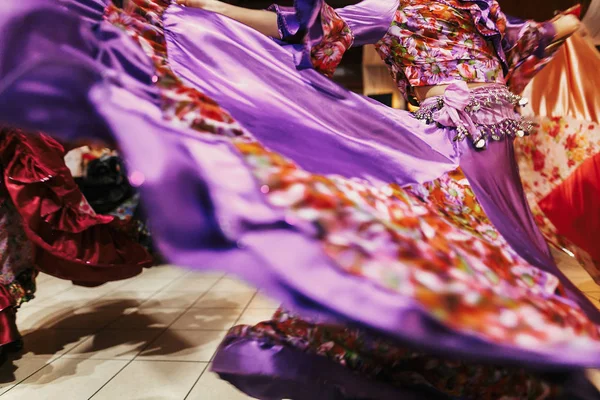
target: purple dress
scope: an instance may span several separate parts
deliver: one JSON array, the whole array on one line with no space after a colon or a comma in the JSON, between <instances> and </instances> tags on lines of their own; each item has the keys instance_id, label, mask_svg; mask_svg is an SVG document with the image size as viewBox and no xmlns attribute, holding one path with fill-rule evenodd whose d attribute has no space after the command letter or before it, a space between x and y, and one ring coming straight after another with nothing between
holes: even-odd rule
<instances>
[{"instance_id":1,"label":"purple dress","mask_svg":"<svg viewBox=\"0 0 600 400\"><path fill-rule=\"evenodd\" d=\"M307 321L296 319L284 311L264 326L234 329L221 349L213 367L223 376L259 398L435 398L426 396L481 398L482 388L494 385L497 394L551 396L570 388L591 399L598 395L579 371L588 366L600 366L599 312L556 268L526 206L513 157L511 140L522 128L514 108L516 99L501 85L471 92L458 83L442 98L424 103L422 109L431 112L436 125L344 90L311 67L315 49L337 29L323 14L331 12L321 1L299 1L282 22L296 42L285 46L222 16L176 6L165 0L134 0L131 9L125 11L103 0L70 0L58 3L36 0L0 4L0 122L43 131L69 141L87 136L118 143L128 162L131 182L138 187L152 221L153 234L162 253L173 263L198 268L219 269L239 275L278 298ZM381 38L395 17L396 2L363 2L340 13L355 30L356 44ZM452 362L418 356L422 352L476 362L523 365L553 374L541 377L492 369L487 373L463 363L454 389L442 372L452 370ZM464 2L485 26L492 2ZM364 36L358 35L365 13L377 3L374 23ZM454 140L465 122L470 140ZM478 153L479 134L484 134L488 149ZM466 107L482 107L466 118Z\"/></svg>"}]
</instances>

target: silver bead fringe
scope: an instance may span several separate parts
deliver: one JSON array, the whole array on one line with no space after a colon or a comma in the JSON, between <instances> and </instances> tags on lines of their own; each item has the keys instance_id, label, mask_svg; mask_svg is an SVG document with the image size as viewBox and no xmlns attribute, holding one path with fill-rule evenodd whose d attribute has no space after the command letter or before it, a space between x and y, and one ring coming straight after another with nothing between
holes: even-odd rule
<instances>
[{"instance_id":1,"label":"silver bead fringe","mask_svg":"<svg viewBox=\"0 0 600 400\"><path fill-rule=\"evenodd\" d=\"M486 148L487 144L490 140L499 141L506 137L523 137L529 135L533 128L533 124L520 116L517 118L506 119L496 124L488 125L474 123L477 128L475 132L470 132L466 126L462 125L455 128L456 132L453 141L461 141L468 137L478 151ZM471 95L469 103L465 108L465 113L474 114L485 108L490 108L496 105L503 105L510 104L516 107L523 107L528 104L528 100L518 95L511 93L506 87L482 87L474 90ZM413 113L413 116L427 124L434 124L434 114L445 106L443 96L439 96L436 101L422 107Z\"/></svg>"}]
</instances>

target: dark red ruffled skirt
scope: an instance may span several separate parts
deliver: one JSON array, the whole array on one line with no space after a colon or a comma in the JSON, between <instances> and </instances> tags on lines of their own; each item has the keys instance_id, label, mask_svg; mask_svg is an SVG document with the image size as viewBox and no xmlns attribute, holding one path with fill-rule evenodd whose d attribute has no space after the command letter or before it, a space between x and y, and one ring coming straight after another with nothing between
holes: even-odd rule
<instances>
[{"instance_id":1,"label":"dark red ruffled skirt","mask_svg":"<svg viewBox=\"0 0 600 400\"><path fill-rule=\"evenodd\" d=\"M144 267L152 266L153 259L144 248L127 234L122 223L111 216L98 215L94 212L78 187L64 161L65 149L57 141L43 134L27 135L17 130L3 128L0 132L0 163L6 189L22 219L25 232L36 248L35 264L39 270L48 274L89 286L132 277L140 273Z\"/></svg>"},{"instance_id":2,"label":"dark red ruffled skirt","mask_svg":"<svg viewBox=\"0 0 600 400\"><path fill-rule=\"evenodd\" d=\"M21 336L16 325L16 306L14 298L6 288L2 285L0 285L0 346L2 346L15 342L21 338Z\"/></svg>"}]
</instances>

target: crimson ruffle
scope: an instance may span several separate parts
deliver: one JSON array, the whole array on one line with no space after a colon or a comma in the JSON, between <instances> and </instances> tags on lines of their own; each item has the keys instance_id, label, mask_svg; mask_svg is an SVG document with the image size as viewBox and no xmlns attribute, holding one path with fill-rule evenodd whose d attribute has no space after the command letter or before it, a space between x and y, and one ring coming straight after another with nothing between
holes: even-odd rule
<instances>
[{"instance_id":1,"label":"crimson ruffle","mask_svg":"<svg viewBox=\"0 0 600 400\"><path fill-rule=\"evenodd\" d=\"M5 186L17 210L22 217L24 229L28 237L36 246L36 266L43 272L61 278L75 281L80 284L90 285L129 278L140 273L143 268L152 266L152 258L142 246L131 239L122 229L121 222L109 216L98 215L94 213L76 184L64 161L65 149L55 140L43 134L27 135L17 130L3 128L0 132L0 158Z\"/></svg>"},{"instance_id":2,"label":"crimson ruffle","mask_svg":"<svg viewBox=\"0 0 600 400\"><path fill-rule=\"evenodd\" d=\"M21 337L16 325L16 316L15 301L8 291L4 286L0 285L0 347L16 341L20 339Z\"/></svg>"}]
</instances>

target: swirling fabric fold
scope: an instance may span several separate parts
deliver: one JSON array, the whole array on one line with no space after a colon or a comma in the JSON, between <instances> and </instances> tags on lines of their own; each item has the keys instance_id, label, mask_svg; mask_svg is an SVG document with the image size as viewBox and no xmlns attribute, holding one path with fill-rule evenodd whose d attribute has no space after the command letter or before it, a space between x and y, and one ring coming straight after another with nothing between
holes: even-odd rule
<instances>
[{"instance_id":1,"label":"swirling fabric fold","mask_svg":"<svg viewBox=\"0 0 600 400\"><path fill-rule=\"evenodd\" d=\"M64 150L60 144L50 137L38 134L26 135L13 129L2 129L0 133L0 160L5 188L21 218L25 232L36 247L35 265L42 271L58 277L84 283L100 283L128 278L140 273L142 268L152 265L152 259L142 246L130 239L118 221L111 217L96 214L87 202L72 177L64 162Z\"/></svg>"}]
</instances>

